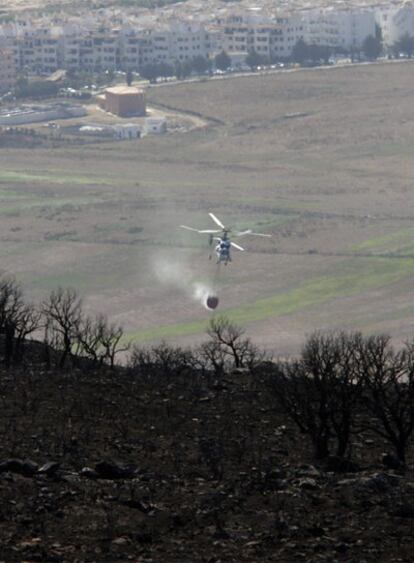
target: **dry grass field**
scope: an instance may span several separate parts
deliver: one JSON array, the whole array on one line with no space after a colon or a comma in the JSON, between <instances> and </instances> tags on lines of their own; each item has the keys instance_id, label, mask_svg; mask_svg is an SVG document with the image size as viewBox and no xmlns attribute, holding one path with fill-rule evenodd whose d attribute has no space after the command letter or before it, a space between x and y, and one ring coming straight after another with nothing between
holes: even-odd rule
<instances>
[{"instance_id":1,"label":"dry grass field","mask_svg":"<svg viewBox=\"0 0 414 563\"><path fill-rule=\"evenodd\" d=\"M127 142L31 148L0 148L0 253L2 270L15 273L33 299L39 300L58 285L76 287L84 297L87 310L106 313L138 341L147 342L163 338L173 342L190 343L202 337L211 314L190 296L197 282L216 286L221 301L218 310L244 326L254 341L284 354L297 351L305 335L316 329L343 327L370 332L388 332L401 341L414 336L414 224L413 157L414 145L414 63L406 62L313 70L152 88L148 93L150 103L212 118L209 126L188 132ZM214 261L208 261L207 240L177 227L182 223L202 228L212 227L207 212L211 211L234 228L250 228L273 234L272 239L246 238L240 240L247 252L233 254L233 262L218 273Z\"/></svg>"}]
</instances>

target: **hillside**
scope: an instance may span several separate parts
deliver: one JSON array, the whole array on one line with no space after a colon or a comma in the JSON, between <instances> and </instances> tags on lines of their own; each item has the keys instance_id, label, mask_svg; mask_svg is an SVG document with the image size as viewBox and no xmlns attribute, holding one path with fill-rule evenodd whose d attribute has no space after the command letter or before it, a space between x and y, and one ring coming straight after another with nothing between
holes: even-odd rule
<instances>
[{"instance_id":1,"label":"hillside","mask_svg":"<svg viewBox=\"0 0 414 563\"><path fill-rule=\"evenodd\" d=\"M345 459L331 454L316 462L307 435L299 432L269 386L276 364L256 361L250 368L213 370L204 361L192 369L185 351L164 347L140 353L129 368L98 368L93 363L74 357L64 370L47 367L43 360L46 350L44 343L27 342L24 366L0 370L1 415L0 428L1 559L10 563L22 561L59 562L80 561L204 562L277 561L281 563L354 562L409 563L413 558L414 476L411 463L413 449L408 447L408 463L403 467L391 453L389 443L369 430L355 429ZM361 403L356 412L357 421L370 421ZM316 399L311 392L306 400L311 403Z\"/></svg>"}]
</instances>

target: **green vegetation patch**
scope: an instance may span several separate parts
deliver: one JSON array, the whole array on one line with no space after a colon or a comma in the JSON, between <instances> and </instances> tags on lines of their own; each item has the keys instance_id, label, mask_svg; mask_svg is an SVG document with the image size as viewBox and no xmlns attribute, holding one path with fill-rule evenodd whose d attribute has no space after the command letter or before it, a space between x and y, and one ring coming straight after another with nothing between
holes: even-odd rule
<instances>
[{"instance_id":1,"label":"green vegetation patch","mask_svg":"<svg viewBox=\"0 0 414 563\"><path fill-rule=\"evenodd\" d=\"M51 290L57 287L71 287L83 294L95 294L100 291L115 287L124 289L135 283L135 277L141 266L142 253L131 247L122 247L122 252L117 248L106 249L90 256L74 259L72 254L64 266L58 265L53 269L46 270L42 273L29 271L24 274L24 281L31 289L46 290ZM76 249L76 243L70 246ZM64 236L60 236L60 240L64 240ZM68 232L68 237L73 236ZM50 248L54 248L53 242ZM112 265L109 269L108 264Z\"/></svg>"},{"instance_id":2,"label":"green vegetation patch","mask_svg":"<svg viewBox=\"0 0 414 563\"><path fill-rule=\"evenodd\" d=\"M20 172L22 171L6 170L0 170L0 183L16 183L39 182L51 184L80 185L94 185L98 184L109 185L113 185L107 179L99 177L87 176L78 176L68 173L64 173L60 171L53 171L53 173L38 173L27 171Z\"/></svg>"},{"instance_id":3,"label":"green vegetation patch","mask_svg":"<svg viewBox=\"0 0 414 563\"><path fill-rule=\"evenodd\" d=\"M122 282L122 276L116 271L103 271L97 272L77 271L69 272L65 271L60 273L53 274L49 276L28 277L28 284L34 288L46 290L52 290L58 287L71 287L82 293L90 291L92 287L97 290L104 290L117 284Z\"/></svg>"},{"instance_id":4,"label":"green vegetation patch","mask_svg":"<svg viewBox=\"0 0 414 563\"><path fill-rule=\"evenodd\" d=\"M5 189L0 189L0 201L11 201L28 198L28 196L25 194L20 193L13 190Z\"/></svg>"},{"instance_id":5,"label":"green vegetation patch","mask_svg":"<svg viewBox=\"0 0 414 563\"><path fill-rule=\"evenodd\" d=\"M36 200L30 201L25 201L20 203L16 202L13 202L13 206L0 206L0 214L10 216L18 215L20 212L37 208L45 209L56 208L62 208L67 207L70 212L72 206L77 207L85 205L100 203L105 200L94 196L90 197L57 198L45 197L40 197Z\"/></svg>"},{"instance_id":6,"label":"green vegetation patch","mask_svg":"<svg viewBox=\"0 0 414 563\"><path fill-rule=\"evenodd\" d=\"M372 251L375 252L396 252L404 250L402 249L410 250L414 244L414 228L405 228L383 236L367 240L351 247L351 251L356 252ZM411 245L406 239L412 239Z\"/></svg>"},{"instance_id":7,"label":"green vegetation patch","mask_svg":"<svg viewBox=\"0 0 414 563\"><path fill-rule=\"evenodd\" d=\"M280 293L274 296L257 300L250 304L223 311L230 320L237 323L244 323L264 320L275 317L288 315L298 311L325 303L337 298L357 295L363 292L392 284L406 277L414 275L414 260L408 259L392 259L371 257L373 258L355 258L343 262L335 266L335 273L317 278L289 291ZM135 341L149 341L157 338L176 337L199 333L205 331L208 321L207 320L157 327L127 335Z\"/></svg>"},{"instance_id":8,"label":"green vegetation patch","mask_svg":"<svg viewBox=\"0 0 414 563\"><path fill-rule=\"evenodd\" d=\"M254 219L249 223L242 224L238 224L234 230L237 231L242 231L250 229L254 232L266 233L273 228L279 227L288 223L295 221L301 217L299 213L292 213L286 212L286 213L267 215L259 217L261 218Z\"/></svg>"}]
</instances>

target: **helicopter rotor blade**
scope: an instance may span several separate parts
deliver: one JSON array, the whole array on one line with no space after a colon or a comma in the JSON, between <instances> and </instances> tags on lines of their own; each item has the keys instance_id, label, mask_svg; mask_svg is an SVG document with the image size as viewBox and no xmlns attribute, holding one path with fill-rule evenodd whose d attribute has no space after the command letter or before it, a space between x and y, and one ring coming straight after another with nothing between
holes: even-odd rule
<instances>
[{"instance_id":1,"label":"helicopter rotor blade","mask_svg":"<svg viewBox=\"0 0 414 563\"><path fill-rule=\"evenodd\" d=\"M269 238L272 236L270 234L256 233L250 229L245 231L239 232L236 235L237 237L249 235L255 236L259 236Z\"/></svg>"},{"instance_id":2,"label":"helicopter rotor blade","mask_svg":"<svg viewBox=\"0 0 414 563\"><path fill-rule=\"evenodd\" d=\"M181 228L192 231L197 232L198 232L198 229L193 228L185 225L180 225L180 229Z\"/></svg>"},{"instance_id":3,"label":"helicopter rotor blade","mask_svg":"<svg viewBox=\"0 0 414 563\"><path fill-rule=\"evenodd\" d=\"M223 229L225 229L225 227L223 223L212 213L209 213L209 215L217 225L221 227Z\"/></svg>"},{"instance_id":4,"label":"helicopter rotor blade","mask_svg":"<svg viewBox=\"0 0 414 563\"><path fill-rule=\"evenodd\" d=\"M233 242L229 243L231 244L231 246L241 251L244 251L245 249L239 245Z\"/></svg>"},{"instance_id":5,"label":"helicopter rotor blade","mask_svg":"<svg viewBox=\"0 0 414 563\"><path fill-rule=\"evenodd\" d=\"M180 225L181 228L195 232L203 234L212 234L219 233L222 231L218 230L214 230L210 229L203 230L195 229L195 228L184 225Z\"/></svg>"}]
</instances>

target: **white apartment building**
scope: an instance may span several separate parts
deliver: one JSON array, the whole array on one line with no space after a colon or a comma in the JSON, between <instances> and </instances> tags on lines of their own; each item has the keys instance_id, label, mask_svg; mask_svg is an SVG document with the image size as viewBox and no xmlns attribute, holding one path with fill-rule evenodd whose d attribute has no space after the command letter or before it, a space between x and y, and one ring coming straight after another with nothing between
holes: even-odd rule
<instances>
[{"instance_id":1,"label":"white apartment building","mask_svg":"<svg viewBox=\"0 0 414 563\"><path fill-rule=\"evenodd\" d=\"M361 48L366 38L370 35L375 36L375 13L371 10L360 9L338 10L330 8L318 9L305 11L301 12L304 24L304 39L306 43L350 50L357 50Z\"/></svg>"},{"instance_id":2,"label":"white apartment building","mask_svg":"<svg viewBox=\"0 0 414 563\"><path fill-rule=\"evenodd\" d=\"M12 52L13 56L15 70L19 70L21 66L20 55L20 46L18 41L16 37L11 33L7 33L4 29L0 29L0 48L5 48Z\"/></svg>"},{"instance_id":3,"label":"white apartment building","mask_svg":"<svg viewBox=\"0 0 414 563\"><path fill-rule=\"evenodd\" d=\"M0 48L0 93L6 92L10 90L15 86L16 82L16 71L13 51L9 49L5 48Z\"/></svg>"},{"instance_id":4,"label":"white apartment building","mask_svg":"<svg viewBox=\"0 0 414 563\"><path fill-rule=\"evenodd\" d=\"M381 6L376 9L376 20L381 29L384 46L389 48L404 35L414 36L414 6L412 2L406 2L399 7L391 6Z\"/></svg>"},{"instance_id":5,"label":"white apartment building","mask_svg":"<svg viewBox=\"0 0 414 563\"><path fill-rule=\"evenodd\" d=\"M119 37L119 66L122 71L137 71L143 64L144 54L143 52L146 47L145 41L136 30L121 30Z\"/></svg>"},{"instance_id":6,"label":"white apartment building","mask_svg":"<svg viewBox=\"0 0 414 563\"><path fill-rule=\"evenodd\" d=\"M41 73L51 73L55 71L60 67L61 59L60 55L61 49L61 41L60 30L55 28L32 28L26 30L17 36L17 43L19 47L20 61L20 68Z\"/></svg>"},{"instance_id":7,"label":"white apartment building","mask_svg":"<svg viewBox=\"0 0 414 563\"><path fill-rule=\"evenodd\" d=\"M31 71L42 73L51 73L58 69L61 63L61 36L59 28L51 27L33 27L29 25L11 24L0 28L0 46L5 47L12 50L16 69L19 70L25 69Z\"/></svg>"},{"instance_id":8,"label":"white apartment building","mask_svg":"<svg viewBox=\"0 0 414 563\"><path fill-rule=\"evenodd\" d=\"M118 39L115 33L101 31L103 32L92 32L85 37L81 37L80 48L80 64L81 68L89 71L114 70L118 67Z\"/></svg>"},{"instance_id":9,"label":"white apartment building","mask_svg":"<svg viewBox=\"0 0 414 563\"><path fill-rule=\"evenodd\" d=\"M293 48L299 39L303 39L303 35L304 31L303 24L297 16L278 16L266 22L244 18L238 15L229 18L216 26L216 30L215 51L225 50L230 56L237 53L247 53L253 50L264 57L271 60L276 59L282 59L290 56Z\"/></svg>"},{"instance_id":10,"label":"white apartment building","mask_svg":"<svg viewBox=\"0 0 414 563\"><path fill-rule=\"evenodd\" d=\"M303 21L299 14L293 14L291 15L277 15L275 18L275 23L280 26L282 32L277 39L274 40L272 52L273 58L286 58L291 56L295 44L300 40L304 40L304 36L305 30Z\"/></svg>"},{"instance_id":11,"label":"white apartment building","mask_svg":"<svg viewBox=\"0 0 414 563\"><path fill-rule=\"evenodd\" d=\"M142 41L142 63L163 63L171 64L177 61L181 62L192 59L198 56L209 58L212 52L211 41L209 33L202 25L180 21L172 21L164 26L145 29L142 35L142 39L147 41Z\"/></svg>"},{"instance_id":12,"label":"white apartment building","mask_svg":"<svg viewBox=\"0 0 414 563\"><path fill-rule=\"evenodd\" d=\"M62 41L61 45L62 53L61 57L62 59L62 66L66 69L75 71L81 69L81 51L82 39L86 32L80 29L79 26L71 26L69 25L62 28Z\"/></svg>"},{"instance_id":13,"label":"white apartment building","mask_svg":"<svg viewBox=\"0 0 414 563\"><path fill-rule=\"evenodd\" d=\"M144 15L137 18L118 17L112 20L107 16L98 15L94 17L73 19L58 26L48 26L44 19L35 24L28 21L9 23L0 26L0 47L10 49L13 53L16 69L49 74L60 68L92 71L114 69L138 71L146 64L183 62L199 56L212 59L219 52L224 50L234 59L243 60L249 51L254 50L268 60L287 59L298 41L303 38L307 43L351 50L360 49L367 36L375 34L376 19L382 29L385 43L390 45L405 33L414 35L414 8L410 2L400 6L373 9L359 8L328 8L308 9L284 14L269 6L265 9L219 10L214 18L204 17L199 21L189 15L186 19L166 18L159 19L153 15Z\"/></svg>"}]
</instances>

